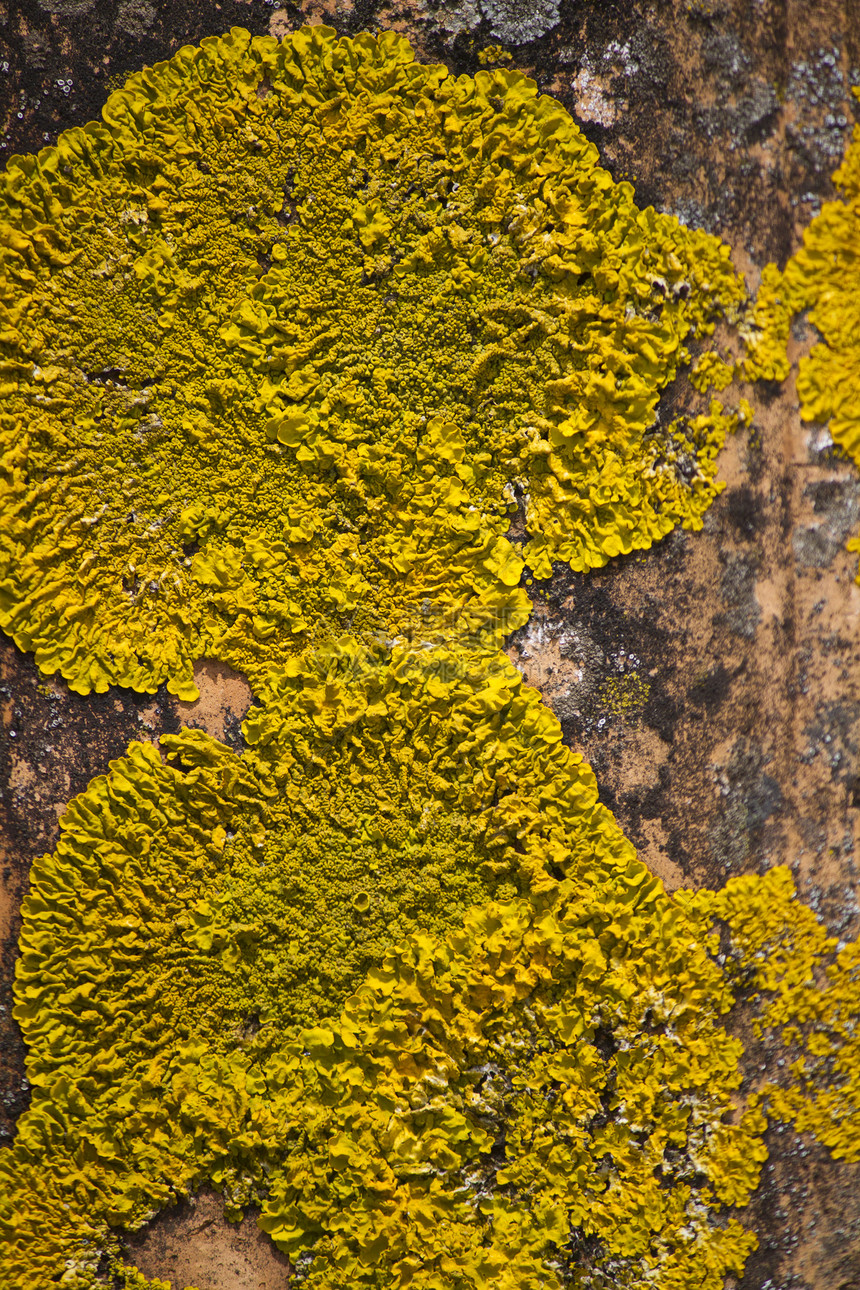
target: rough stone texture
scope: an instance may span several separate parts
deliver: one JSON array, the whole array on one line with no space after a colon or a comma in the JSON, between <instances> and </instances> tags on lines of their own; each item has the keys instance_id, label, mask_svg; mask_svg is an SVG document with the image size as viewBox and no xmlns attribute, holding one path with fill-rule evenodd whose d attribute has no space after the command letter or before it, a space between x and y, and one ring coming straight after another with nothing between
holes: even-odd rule
<instances>
[{"instance_id":1,"label":"rough stone texture","mask_svg":"<svg viewBox=\"0 0 860 1290\"><path fill-rule=\"evenodd\" d=\"M290 1262L257 1227L255 1213L249 1210L240 1224L226 1224L223 1219L223 1207L220 1197L211 1191L202 1190L194 1198L161 1215L149 1225L147 1231L129 1240L128 1261L150 1278L169 1279L175 1290L188 1285L204 1290L280 1290L289 1283Z\"/></svg>"},{"instance_id":2,"label":"rough stone texture","mask_svg":"<svg viewBox=\"0 0 860 1290\"><path fill-rule=\"evenodd\" d=\"M791 863L806 897L841 935L855 928L860 683L853 656L860 618L860 590L854 582L856 559L843 548L859 487L853 467L814 447L821 428L802 427L790 382L784 394L759 404L752 434L729 442L720 464L727 488L712 506L701 534L676 533L652 552L616 562L605 571L584 576L561 575L547 587L532 622L512 643L511 654L558 712L568 740L587 756L596 772L605 798L648 864L670 883L721 884L728 872L761 871L777 863ZM610 683L636 674L649 689L628 711L613 703Z\"/></svg>"},{"instance_id":3,"label":"rough stone texture","mask_svg":"<svg viewBox=\"0 0 860 1290\"><path fill-rule=\"evenodd\" d=\"M559 714L568 740L592 762L605 800L650 865L673 887L686 883L720 885L728 875L790 863L805 897L841 937L860 933L857 856L860 791L860 672L855 663L860 617L860 592L844 542L860 525L860 479L835 453L825 428L800 424L793 384L745 390L756 409L753 429L729 443L720 464L726 487L699 534L677 533L654 550L585 577L562 572L538 589L534 620L510 644L510 653ZM96 117L110 87L141 66L233 24L281 35L305 20L330 22L344 33L390 26L411 37L421 57L474 73L482 48L497 43L573 112L613 173L634 183L640 204L652 203L725 237L753 290L768 259L783 262L824 198L853 118L848 87L860 81L860 0L480 0L306 0L304 4L197 0L0 0L0 158L41 147L63 128ZM39 677L31 661L5 643L2 676L4 849L0 903L5 1011L0 1012L0 1121L8 1136L26 1100L21 1045L7 1014L18 910L31 858L54 843L61 807L135 737L153 738L190 720L238 747L240 718L251 699L240 678L215 664L201 664L197 705L116 691L86 701ZM766 1179L748 1216L762 1238L740 1285L745 1290L858 1290L860 1283L860 1168L835 1164L817 1145L785 1132L772 1134ZM288 1276L210 1260L207 1249L235 1249L216 1202L204 1198L206 1237L191 1207L159 1220L140 1249L149 1274L181 1276L176 1243L197 1251L201 1290L285 1284ZM749 1078L774 1057L752 1045ZM794 332L798 355L813 341L801 323Z\"/></svg>"}]
</instances>

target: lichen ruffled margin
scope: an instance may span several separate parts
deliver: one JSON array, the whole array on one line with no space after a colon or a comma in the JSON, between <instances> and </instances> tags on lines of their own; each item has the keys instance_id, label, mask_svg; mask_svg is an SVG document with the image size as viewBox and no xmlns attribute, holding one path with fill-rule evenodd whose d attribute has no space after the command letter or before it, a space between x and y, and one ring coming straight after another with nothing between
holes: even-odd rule
<instances>
[{"instance_id":1,"label":"lichen ruffled margin","mask_svg":"<svg viewBox=\"0 0 860 1290\"><path fill-rule=\"evenodd\" d=\"M46 673L58 671L82 694L117 684L194 697L193 659L217 655L264 685L268 669L319 639L455 629L492 644L526 620L530 601L519 584L524 562L540 578L559 560L584 570L659 539L680 523L696 528L717 489L714 457L731 419L715 403L687 421L654 419L660 394L689 357L686 341L706 334L743 299L743 288L720 241L634 203L632 186L614 182L569 116L522 74L499 70L462 78L414 62L407 42L390 34L339 41L329 28L311 28L278 42L235 29L137 75L110 97L101 122L68 132L36 157L13 158L0 186L0 244L4 245L0 342L3 531L0 535L0 624ZM505 535L519 496L530 538L520 550Z\"/></svg>"},{"instance_id":2,"label":"lichen ruffled margin","mask_svg":"<svg viewBox=\"0 0 860 1290\"><path fill-rule=\"evenodd\" d=\"M11 1149L0 1157L6 1260L23 1260L22 1290L42 1285L63 1264L66 1286L91 1287L99 1258L112 1249L115 1274L133 1287L145 1284L122 1264L114 1229L140 1226L158 1208L209 1180L223 1191L232 1215L257 1202L265 1230L304 1267L307 1285L561 1285L580 1258L634 1285L720 1286L727 1271L739 1271L755 1237L721 1209L744 1204L759 1177L766 1117L808 1122L808 1075L840 1135L828 1141L839 1155L857 1154L851 1121L833 1112L853 1060L851 1034L833 1025L812 978L834 950L812 912L798 903L788 871L731 881L722 892L664 894L598 800L592 771L562 743L559 724L506 659L454 650L362 651L350 645L295 663L276 700L249 714L246 752L240 756L199 731L163 738L167 764L150 745L135 745L68 808L58 849L34 865L15 988L34 1098ZM795 1064L785 1085L757 1092L736 1119L742 1048L723 1022L739 996L760 1000L760 1026L815 1030L809 1053L831 1073ZM350 958L357 923L379 906L388 935ZM320 962L333 965L317 1007L289 981L321 973ZM351 868L365 838L380 857L356 890ZM450 859L451 821L467 870ZM456 885L478 874L485 894Z\"/></svg>"},{"instance_id":3,"label":"lichen ruffled margin","mask_svg":"<svg viewBox=\"0 0 860 1290\"><path fill-rule=\"evenodd\" d=\"M797 386L802 419L827 423L835 445L860 467L860 268L860 126L855 126L843 163L832 176L841 198L827 203L804 231L802 246L782 270L771 264L764 270L751 323L747 330L747 375L753 379L785 380L791 370L788 349L792 319L805 312L819 335L810 352L799 359ZM860 552L860 536L850 540L847 549ZM860 99L860 87L852 92Z\"/></svg>"},{"instance_id":4,"label":"lichen ruffled margin","mask_svg":"<svg viewBox=\"0 0 860 1290\"><path fill-rule=\"evenodd\" d=\"M744 373L752 380L785 380L790 374L789 344L793 319L805 313L818 335L809 353L799 359L796 385L802 419L827 423L834 445L860 467L860 126L855 126L843 162L832 177L841 197L826 203L804 231L802 244L781 272L773 263L765 268L752 317L744 329L747 354ZM857 1071L860 1066L856 1020L860 1008L858 943L847 944L822 970L824 988L820 988L814 977L816 935L810 922L806 929L809 966L790 989L781 990L765 1012L760 1029L766 1033L768 1024L782 1026L791 1049L796 1085L790 1090L769 1085L764 1094L781 1114L793 1114L799 1127L815 1135L839 1157L856 1160L860 1104ZM761 932L752 920L746 927L747 944L752 948ZM847 550L860 551L860 535L847 542ZM767 968L760 958L762 979L767 979Z\"/></svg>"},{"instance_id":5,"label":"lichen ruffled margin","mask_svg":"<svg viewBox=\"0 0 860 1290\"><path fill-rule=\"evenodd\" d=\"M163 739L170 763L140 744L70 805L57 851L34 866L16 988L34 1098L2 1169L2 1224L11 1256L27 1260L22 1289L42 1284L64 1259L67 1286L89 1286L100 1251L117 1247L109 1228L138 1226L158 1207L208 1180L224 1191L233 1212L261 1203L261 1223L292 1256L312 1255L308 1285L559 1285L564 1265L576 1266L576 1240L595 1245L627 1284L720 1285L727 1270L739 1270L754 1239L736 1220L714 1221L722 1206L743 1204L759 1175L764 1119L755 1106L729 1125L742 1048L721 1022L733 1003L731 979L714 958L724 895L667 897L601 804L591 770L562 743L559 724L510 664L493 655L399 650L391 658L343 647L322 664L317 656L297 667L277 702L250 714L243 757L197 731ZM401 901L400 925L348 972L308 1027L301 999L284 989L310 935L325 962L336 962L351 913L344 898L334 920L320 912L351 863L328 834L333 824L394 857L363 878L361 912L383 900L386 873L410 873L409 848L430 847L438 815L454 821L488 892L463 920L457 897L435 924L426 891L411 927ZM742 908L777 907L778 874ZM296 833L323 842L323 864L312 846L296 863Z\"/></svg>"}]
</instances>

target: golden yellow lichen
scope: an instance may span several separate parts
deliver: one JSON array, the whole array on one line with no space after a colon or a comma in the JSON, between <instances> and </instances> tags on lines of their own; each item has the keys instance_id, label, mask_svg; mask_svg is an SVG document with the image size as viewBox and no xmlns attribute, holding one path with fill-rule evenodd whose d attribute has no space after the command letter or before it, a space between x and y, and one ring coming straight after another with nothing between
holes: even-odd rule
<instances>
[{"instance_id":1,"label":"golden yellow lichen","mask_svg":"<svg viewBox=\"0 0 860 1290\"><path fill-rule=\"evenodd\" d=\"M786 871L732 881L723 892L665 894L598 800L592 771L562 743L559 724L503 656L446 649L369 650L348 645L293 660L272 683L273 698L246 720L247 753L240 756L198 731L163 737L168 763L139 743L68 808L57 850L34 864L15 989L34 1096L11 1149L0 1158L0 1224L7 1266L25 1266L20 1290L40 1289L65 1264L67 1286L91 1286L101 1251L113 1251L117 1277L126 1278L112 1229L138 1227L157 1209L208 1180L224 1192L231 1214L252 1201L263 1206L261 1224L292 1257L305 1254L309 1286L560 1286L567 1274L611 1272L626 1285L718 1288L729 1270L739 1272L755 1237L720 1211L745 1204L764 1160L764 1113L812 1127L841 1152L854 1123L818 1079L816 1104L801 1078L753 1097L736 1118L742 1047L723 1025L738 996L761 998L761 1026L781 1027L814 1017L846 1070L847 965L823 1007L810 976L832 947L812 913L798 903ZM729 930L728 962L717 961L717 920Z\"/></svg>"},{"instance_id":2,"label":"golden yellow lichen","mask_svg":"<svg viewBox=\"0 0 860 1290\"><path fill-rule=\"evenodd\" d=\"M721 1013L730 1006L723 976L708 955L703 927L673 904L643 867L635 863L595 901L595 889L564 880L541 901L491 905L470 915L463 930L444 941L415 936L369 980L334 1029L319 1035L309 1052L294 1046L273 1062L290 1097L288 1150L265 1203L261 1224L293 1256L313 1242L308 1286L394 1285L556 1288L602 1271L624 1286L719 1287L728 1271L740 1271L754 1239L734 1218L723 1226L713 1220L722 1205L742 1204L756 1183L765 1151L757 1133L764 1123L754 1110L732 1126L725 1120L741 1077L736 1066L741 1047L721 1026Z\"/></svg>"},{"instance_id":3,"label":"golden yellow lichen","mask_svg":"<svg viewBox=\"0 0 860 1290\"><path fill-rule=\"evenodd\" d=\"M731 383L735 375L734 367L723 360L715 350L706 350L698 356L691 370L690 377L691 382L695 387L703 392L711 388L718 390L723 390Z\"/></svg>"},{"instance_id":4,"label":"golden yellow lichen","mask_svg":"<svg viewBox=\"0 0 860 1290\"><path fill-rule=\"evenodd\" d=\"M136 745L68 809L57 851L35 863L25 907L15 1013L26 1039L33 1098L11 1150L0 1159L0 1226L11 1255L27 1262L26 1288L44 1285L65 1258L87 1286L86 1246L110 1247L109 1226L137 1226L157 1208L209 1178L235 1206L262 1201L264 1225L285 1249L314 1252L313 1285L397 1285L411 1266L417 1284L442 1284L457 1259L463 1285L555 1285L558 1261L576 1263L576 1241L598 1241L607 1267L618 1261L632 1287L650 1266L669 1284L687 1285L694 1263L707 1287L741 1264L752 1238L737 1225L712 1221L721 1204L742 1204L758 1174L760 1114L727 1124L741 1047L721 1027L732 1001L728 979L712 960L708 914L669 900L599 802L590 768L562 744L559 724L504 657L442 649L383 653L345 647L292 663L279 679L277 697L245 722L248 751L241 757L198 731L164 738L169 764L149 745Z\"/></svg>"},{"instance_id":5,"label":"golden yellow lichen","mask_svg":"<svg viewBox=\"0 0 860 1290\"><path fill-rule=\"evenodd\" d=\"M499 44L491 44L482 48L478 53L478 62L483 67L490 65L510 64L513 60L512 54Z\"/></svg>"},{"instance_id":6,"label":"golden yellow lichen","mask_svg":"<svg viewBox=\"0 0 860 1290\"><path fill-rule=\"evenodd\" d=\"M755 378L783 380L789 373L788 345L792 318L805 311L821 338L799 362L797 388L803 420L827 422L835 444L860 466L860 230L860 127L856 126L843 163L833 176L842 199L826 203L804 232L803 244L781 273L773 264L764 269L753 321L747 337L748 352L747 374ZM860 550L860 537L849 542L849 550Z\"/></svg>"},{"instance_id":7,"label":"golden yellow lichen","mask_svg":"<svg viewBox=\"0 0 860 1290\"><path fill-rule=\"evenodd\" d=\"M570 1284L717 1290L756 1241L725 1209L744 1205L758 1180L767 1117L793 1120L845 1156L856 1152L856 946L839 955L782 870L711 892L665 894L599 801L592 771L562 743L560 725L493 645L530 610L520 575L547 576L555 559L582 570L653 542L680 522L695 528L715 492L716 449L735 422L714 399L706 413L660 427L656 403L698 337L742 298L724 246L633 203L630 185L613 183L564 111L510 71L457 78L417 64L398 37L344 41L320 27L275 43L235 31L132 78L96 124L11 165L0 194L3 290L0 372L4 382L0 625L83 693L115 683L193 694L192 660L207 652L245 669L265 701L248 715L242 756L197 731L135 745L68 808L57 849L34 864L15 989L34 1097L0 1166L0 1271L23 1290L95 1287L107 1255L115 1285L144 1290L115 1236L208 1180L224 1193L231 1216L257 1202L262 1223L314 1287L526 1288ZM797 1054L783 1080L742 1101L739 1044L724 1025L738 998L754 1001L759 1029L781 1032ZM733 369L707 349L691 375L699 390L725 387ZM622 712L645 700L647 683L629 677L603 697ZM521 551L505 535L521 498L529 536Z\"/></svg>"},{"instance_id":8,"label":"golden yellow lichen","mask_svg":"<svg viewBox=\"0 0 860 1290\"><path fill-rule=\"evenodd\" d=\"M524 558L540 578L557 559L583 570L659 539L681 522L696 528L715 492L714 455L725 422L710 415L661 431L654 414L661 391L689 357L684 344L743 298L725 246L661 214L636 209L630 184L615 184L569 116L521 74L499 70L461 78L413 62L409 45L391 34L338 41L330 29L313 27L278 42L237 30L136 75L108 100L101 123L68 132L36 157L13 158L0 187L3 529L0 538L0 623L46 672L58 671L81 693L118 683L149 691L165 678L182 697L193 697L192 662L203 654L222 657L256 678L312 640L457 629L493 640L525 621L529 602L519 584ZM505 537L519 488L530 540L521 553Z\"/></svg>"},{"instance_id":9,"label":"golden yellow lichen","mask_svg":"<svg viewBox=\"0 0 860 1290\"><path fill-rule=\"evenodd\" d=\"M749 997L758 1003L757 1034L779 1035L785 1045L785 1075L768 1082L754 1100L773 1118L793 1122L798 1131L812 1132L838 1158L860 1161L860 1036L857 1021L860 1011L860 941L841 946L828 935L811 910L798 901L788 871L775 870L762 882L754 877L743 878L712 897L706 897L706 904L733 929L734 959L728 968Z\"/></svg>"}]
</instances>

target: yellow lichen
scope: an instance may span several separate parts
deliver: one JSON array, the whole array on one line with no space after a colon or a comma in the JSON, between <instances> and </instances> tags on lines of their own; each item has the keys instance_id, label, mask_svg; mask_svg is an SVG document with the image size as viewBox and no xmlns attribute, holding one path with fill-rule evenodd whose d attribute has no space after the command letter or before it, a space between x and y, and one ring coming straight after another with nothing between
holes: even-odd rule
<instances>
[{"instance_id":1,"label":"yellow lichen","mask_svg":"<svg viewBox=\"0 0 860 1290\"><path fill-rule=\"evenodd\" d=\"M698 356L691 370L690 379L694 387L702 391L712 388L719 390L725 389L732 381L735 375L734 367L723 360L715 350L707 350Z\"/></svg>"},{"instance_id":2,"label":"yellow lichen","mask_svg":"<svg viewBox=\"0 0 860 1290\"><path fill-rule=\"evenodd\" d=\"M758 1177L760 1116L727 1125L740 1050L719 1021L732 1002L725 977L711 960L707 918L668 899L598 801L593 774L562 742L558 723L504 657L439 649L382 654L346 648L294 663L280 679L277 699L248 716L243 757L197 731L163 739L170 763L139 743L68 808L58 849L35 864L25 905L15 1012L27 1043L33 1098L11 1150L0 1161L0 1222L10 1255L27 1265L21 1288L44 1285L67 1258L87 1285L86 1243L110 1247L109 1226L137 1226L156 1208L209 1178L236 1206L262 1201L264 1225L285 1249L315 1252L313 1285L400 1284L407 1268L428 1287L458 1260L462 1285L555 1285L554 1263L577 1258L569 1242L598 1240L605 1260L621 1260L630 1286L650 1266L684 1286L694 1260L709 1287L742 1262L752 1237L708 1217L721 1203L741 1204Z\"/></svg>"},{"instance_id":3,"label":"yellow lichen","mask_svg":"<svg viewBox=\"0 0 860 1290\"><path fill-rule=\"evenodd\" d=\"M783 380L789 373L788 345L792 318L806 311L820 338L809 354L800 359L796 386L803 420L827 422L835 444L860 466L860 230L860 127L855 126L851 145L833 178L842 199L826 203L804 232L803 244L781 273L774 264L767 266L763 273L753 321L747 337L748 349L747 374L755 378ZM860 550L860 537L848 543L850 550Z\"/></svg>"},{"instance_id":4,"label":"yellow lichen","mask_svg":"<svg viewBox=\"0 0 860 1290\"><path fill-rule=\"evenodd\" d=\"M139 743L68 808L58 849L35 864L26 901L14 1010L27 1043L32 1102L0 1167L0 1267L22 1267L16 1286L37 1290L66 1265L65 1286L91 1286L102 1251L112 1251L117 1278L137 1288L139 1274L124 1269L113 1229L132 1228L206 1180L222 1190L234 1217L250 1202L262 1205L261 1224L291 1256L304 1258L311 1286L560 1286L568 1274L612 1273L623 1285L718 1288L729 1271L739 1272L755 1238L721 1208L744 1205L759 1176L765 1115L811 1125L843 1154L859 1107L840 1111L819 1078L815 1105L801 1079L753 1096L736 1116L742 1047L723 1024L738 997L761 999L760 1026L782 1027L814 1015L833 1032L810 975L833 947L783 871L732 881L723 892L665 894L598 800L592 771L562 743L559 724L503 656L441 648L372 650L347 645L294 660L272 683L273 697L244 723L248 749L241 757L199 731L162 738L169 762ZM843 1067L851 996L843 964L835 986L843 1029L830 1043ZM728 960L718 960L718 920L730 931Z\"/></svg>"},{"instance_id":5,"label":"yellow lichen","mask_svg":"<svg viewBox=\"0 0 860 1290\"><path fill-rule=\"evenodd\" d=\"M661 392L689 356L683 344L743 298L724 245L663 215L636 209L630 184L613 182L567 113L519 73L499 70L461 78L413 62L408 44L392 35L338 41L330 29L313 27L278 42L236 30L135 76L108 100L101 123L68 132L36 157L13 158L0 187L2 440L0 624L48 673L58 671L81 693L121 684L149 691L165 678L181 697L193 697L192 662L203 653L228 660L264 683L268 667L320 639L447 630L499 639L528 616L528 599L519 585L524 560L543 578L557 559L583 570L656 541L681 522L695 528L715 493L714 456L726 422L711 413L661 431L654 415ZM530 540L521 552L505 536L520 489Z\"/></svg>"},{"instance_id":6,"label":"yellow lichen","mask_svg":"<svg viewBox=\"0 0 860 1290\"><path fill-rule=\"evenodd\" d=\"M732 1127L724 1122L738 1081L739 1043L728 1038L719 1022L722 984L695 923L687 921L639 866L631 866L623 886L596 907L592 891L562 882L538 910L524 902L485 907L443 943L417 936L379 970L309 1054L292 1048L273 1063L291 1094L289 1150L265 1204L261 1224L293 1257L313 1241L309 1286L381 1285L551 1287L600 1267L624 1285L719 1286L727 1270L740 1270L753 1238L734 1220L722 1228L713 1222L713 1208L742 1202L755 1184L765 1151L754 1133L762 1124L754 1112Z\"/></svg>"},{"instance_id":7,"label":"yellow lichen","mask_svg":"<svg viewBox=\"0 0 860 1290\"><path fill-rule=\"evenodd\" d=\"M513 57L511 53L498 44L491 44L482 48L478 54L478 62L483 67L490 65L509 64L513 61Z\"/></svg>"},{"instance_id":8,"label":"yellow lichen","mask_svg":"<svg viewBox=\"0 0 860 1290\"><path fill-rule=\"evenodd\" d=\"M520 575L547 576L555 559L582 570L653 542L680 522L696 528L715 491L715 452L734 419L719 406L661 428L656 402L689 354L683 346L742 298L724 246L633 203L630 186L613 183L567 115L523 77L501 70L471 79L416 65L397 37L343 41L319 27L275 43L235 31L131 79L96 124L10 166L0 197L4 249L2 626L81 692L119 683L192 694L191 662L204 652L244 667L264 701L248 715L242 756L197 731L135 745L68 808L56 850L35 863L25 909L14 1009L27 1043L32 1102L0 1164L0 1273L22 1290L95 1287L107 1256L114 1284L144 1290L116 1235L209 1180L235 1216L250 1202L311 1287L542 1288L566 1284L718 1290L756 1241L725 1208L742 1207L757 1183L768 1116L812 1129L839 1155L856 1153L856 946L836 950L783 869L712 892L665 894L600 803L591 770L562 743L559 724L493 645L529 613ZM724 1022L740 998L798 1054L781 1081L741 1098L741 1045ZM732 369L708 349L691 375L700 390L725 386ZM626 678L603 697L624 712L646 697L646 683ZM521 551L505 535L519 498L529 533Z\"/></svg>"},{"instance_id":9,"label":"yellow lichen","mask_svg":"<svg viewBox=\"0 0 860 1290\"><path fill-rule=\"evenodd\" d=\"M610 677L602 684L598 699L600 706L614 716L625 716L634 714L644 706L650 694L650 683L635 671L618 676Z\"/></svg>"},{"instance_id":10,"label":"yellow lichen","mask_svg":"<svg viewBox=\"0 0 860 1290\"><path fill-rule=\"evenodd\" d=\"M768 901L762 901L760 880L747 876L706 902L732 929L736 957L730 969L749 997L758 1003L757 1034L778 1036L784 1044L784 1076L768 1082L754 1100L773 1118L794 1123L797 1130L813 1133L837 1158L860 1161L860 1037L857 1026L860 1004L860 941L841 946L827 934L811 910L797 901L788 871L779 870L768 876Z\"/></svg>"}]
</instances>

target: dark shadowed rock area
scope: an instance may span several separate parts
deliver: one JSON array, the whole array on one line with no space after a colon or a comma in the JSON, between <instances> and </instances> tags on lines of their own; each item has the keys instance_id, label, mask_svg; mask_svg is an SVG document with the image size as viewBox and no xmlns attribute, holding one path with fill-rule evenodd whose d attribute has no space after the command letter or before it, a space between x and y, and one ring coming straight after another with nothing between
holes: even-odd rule
<instances>
[{"instance_id":1,"label":"dark shadowed rock area","mask_svg":"<svg viewBox=\"0 0 860 1290\"><path fill-rule=\"evenodd\" d=\"M538 591L533 621L509 643L511 656L558 714L567 739L595 768L602 795L646 861L668 884L720 885L727 876L791 864L803 896L841 938L860 933L857 868L860 815L860 591L845 540L860 527L860 477L834 450L825 427L801 424L792 380L743 390L756 411L753 426L726 445L719 470L727 485L698 533L676 533L649 553L622 559L588 577L561 571ZM726 239L752 290L768 260L785 261L812 215L833 195L830 181L855 119L849 89L860 80L860 0L620 0L308 0L308 4L194 0L0 0L0 159L42 147L66 127L96 118L110 89L138 68L234 24L280 36L305 21L327 21L343 34L392 27L411 38L421 58L473 74L481 50L494 43L570 109L615 177L630 179L641 205L653 204ZM2 647L0 768L4 841L0 914L3 986L0 1016L0 1129L8 1141L27 1098L22 1046L9 1014L19 907L31 858L53 845L63 806L135 738L152 738L190 722L240 746L239 722L251 699L242 679L213 663L201 664L201 700L195 705L122 691L84 699L40 675L7 640ZM765 1182L747 1216L762 1240L739 1286L747 1290L860 1290L860 1167L833 1163L822 1148L787 1131L772 1134ZM200 1275L200 1290L286 1285L287 1270L263 1256L247 1233L228 1244L235 1270L214 1256L224 1219L208 1198L199 1210L178 1211L135 1250L148 1275ZM798 355L814 340L800 324L793 340ZM771 1055L755 1050L750 1059L766 1067ZM182 1261L196 1240L199 1263Z\"/></svg>"}]
</instances>

